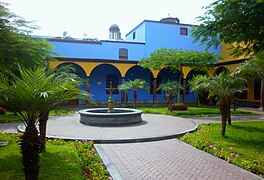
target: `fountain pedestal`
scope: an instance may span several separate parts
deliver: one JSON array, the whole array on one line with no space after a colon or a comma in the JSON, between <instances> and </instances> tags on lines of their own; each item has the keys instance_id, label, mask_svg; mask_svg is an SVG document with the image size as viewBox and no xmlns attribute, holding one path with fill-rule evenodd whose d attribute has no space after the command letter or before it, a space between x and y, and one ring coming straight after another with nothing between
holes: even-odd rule
<instances>
[{"instance_id":1,"label":"fountain pedestal","mask_svg":"<svg viewBox=\"0 0 264 180\"><path fill-rule=\"evenodd\" d=\"M110 87L105 89L109 92L110 96L109 94L108 107L108 111L106 112L111 113L114 111L113 108L113 103L114 105L113 99L113 95L112 97L113 91L117 88L113 88L112 86L112 82L110 80Z\"/></svg>"}]
</instances>

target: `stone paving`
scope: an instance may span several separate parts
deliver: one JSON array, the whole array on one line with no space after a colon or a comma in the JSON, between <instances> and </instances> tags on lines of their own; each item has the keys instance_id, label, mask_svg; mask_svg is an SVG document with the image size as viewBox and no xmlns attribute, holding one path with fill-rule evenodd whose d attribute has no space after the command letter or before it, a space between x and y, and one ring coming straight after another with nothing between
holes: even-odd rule
<instances>
[{"instance_id":1,"label":"stone paving","mask_svg":"<svg viewBox=\"0 0 264 180\"><path fill-rule=\"evenodd\" d=\"M7 133L17 133L18 132L17 128L19 124L20 126L20 123L10 123L6 124L0 124L0 134L2 130L3 132Z\"/></svg>"},{"instance_id":2,"label":"stone paving","mask_svg":"<svg viewBox=\"0 0 264 180\"><path fill-rule=\"evenodd\" d=\"M164 115L160 115L142 114L143 123L137 125L117 127L104 127L90 126L84 125L79 122L79 114L75 114L70 116L62 117L53 117L48 121L47 128L47 137L57 138L74 139L79 139L92 140L96 143L102 143L125 142L134 142L155 140L166 139L176 137L187 132L193 131L197 128L197 124L191 121L181 118L170 116ZM20 126L19 129L23 130L24 126Z\"/></svg>"}]
</instances>

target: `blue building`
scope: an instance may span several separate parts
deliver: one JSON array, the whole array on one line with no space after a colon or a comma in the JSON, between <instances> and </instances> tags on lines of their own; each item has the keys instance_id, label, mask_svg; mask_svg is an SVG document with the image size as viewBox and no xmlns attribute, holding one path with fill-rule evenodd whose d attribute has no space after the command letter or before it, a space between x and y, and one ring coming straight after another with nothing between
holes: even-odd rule
<instances>
[{"instance_id":1,"label":"blue building","mask_svg":"<svg viewBox=\"0 0 264 180\"><path fill-rule=\"evenodd\" d=\"M133 80L137 78L144 79L151 87L149 91L138 90L138 103L152 103L165 102L165 92L158 92L155 90L160 83L167 82L167 80L177 80L180 75L176 72L172 72L165 68L159 71L144 69L137 65L139 60L147 57L156 50L160 48L177 49L183 49L199 51L205 51L206 45L198 46L199 42L194 43L191 37L191 29L194 25L185 24L181 24L178 18L173 18L169 17L158 21L145 20L133 29L126 35L125 40L121 38L120 28L114 23L109 30L109 40L102 40L98 41L88 40L72 39L50 38L49 41L55 47L54 52L61 54L55 57L58 61L50 63L54 68L62 65L69 64L73 65L76 69L79 76L87 80L90 85L89 87L84 86L80 88L87 90L93 95L93 99L99 103L108 101L109 93L105 90L110 84L111 80L113 87L116 87L126 80ZM116 103L124 103L128 96L128 101L132 101L132 92L123 92L115 91L113 97ZM195 95L189 92L186 97L186 101L195 101ZM217 54L221 54L221 47L214 49L208 50ZM184 78L188 80L188 74L193 73L191 70L185 72ZM83 103L80 99L77 103L82 104Z\"/></svg>"}]
</instances>

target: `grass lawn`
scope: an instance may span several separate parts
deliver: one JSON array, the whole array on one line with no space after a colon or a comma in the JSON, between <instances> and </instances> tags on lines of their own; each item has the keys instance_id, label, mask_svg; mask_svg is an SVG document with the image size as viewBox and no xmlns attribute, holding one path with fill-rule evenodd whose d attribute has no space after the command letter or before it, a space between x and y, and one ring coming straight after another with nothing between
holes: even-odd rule
<instances>
[{"instance_id":1,"label":"grass lawn","mask_svg":"<svg viewBox=\"0 0 264 180\"><path fill-rule=\"evenodd\" d=\"M102 164L101 160L94 149L92 145L87 146L87 142L78 143L75 141L66 141L56 139L52 140L48 140L47 143L46 152L40 153L40 166L39 179L45 180L48 179L73 179L71 180L90 179L92 177L95 179L109 179L109 175L105 168ZM0 134L0 141L9 141L9 144L6 146L0 147L0 174L1 180L19 180L24 179L24 174L22 170L22 164L21 160L22 156L19 150L19 146L17 141L20 139L16 135L6 134ZM88 168L82 165L84 164L90 165ZM82 156L88 157L90 158L83 159ZM83 150L82 154L78 151ZM86 172L89 172L88 176Z\"/></svg>"},{"instance_id":2,"label":"grass lawn","mask_svg":"<svg viewBox=\"0 0 264 180\"><path fill-rule=\"evenodd\" d=\"M170 112L167 107L168 106L164 106L160 107L137 107L145 113L160 114L164 114L168 115L184 117L199 116L218 116L220 115L219 110L217 107L188 107L188 110L181 110L175 111L177 110ZM239 115L258 115L258 114L247 111L239 110L233 111L233 109L231 109L231 115Z\"/></svg>"},{"instance_id":3,"label":"grass lawn","mask_svg":"<svg viewBox=\"0 0 264 180\"><path fill-rule=\"evenodd\" d=\"M240 167L250 171L260 176L264 177L264 121L252 121L250 122L233 122L231 126L227 126L226 136L222 137L220 133L221 124L219 123L204 124L200 125L197 131L193 133L187 134L179 139L195 147L205 151L223 159Z\"/></svg>"},{"instance_id":4,"label":"grass lawn","mask_svg":"<svg viewBox=\"0 0 264 180\"><path fill-rule=\"evenodd\" d=\"M2 115L0 115L0 123L11 123L22 122L11 112L7 112L6 114ZM49 113L50 116L55 116L64 115L71 114L75 113L74 110L66 109L57 109L59 110L54 110L50 111L50 115Z\"/></svg>"}]
</instances>

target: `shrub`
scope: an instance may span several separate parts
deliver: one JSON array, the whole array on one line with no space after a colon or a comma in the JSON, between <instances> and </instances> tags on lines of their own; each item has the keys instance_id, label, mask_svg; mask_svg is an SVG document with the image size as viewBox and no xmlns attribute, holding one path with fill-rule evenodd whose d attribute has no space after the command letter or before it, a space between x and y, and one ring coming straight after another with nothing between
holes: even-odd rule
<instances>
[{"instance_id":1,"label":"shrub","mask_svg":"<svg viewBox=\"0 0 264 180\"><path fill-rule=\"evenodd\" d=\"M6 113L6 109L5 109L1 107L0 108L0 115L2 115Z\"/></svg>"},{"instance_id":2,"label":"shrub","mask_svg":"<svg viewBox=\"0 0 264 180\"><path fill-rule=\"evenodd\" d=\"M171 110L187 110L188 109L187 105L183 104L172 104L172 106Z\"/></svg>"},{"instance_id":3,"label":"shrub","mask_svg":"<svg viewBox=\"0 0 264 180\"><path fill-rule=\"evenodd\" d=\"M95 149L92 141L77 141L76 143L76 147L79 157L81 160L81 164L84 174L87 179L101 180L108 179L106 180L110 179L108 172L105 167L102 161L98 155Z\"/></svg>"}]
</instances>

